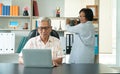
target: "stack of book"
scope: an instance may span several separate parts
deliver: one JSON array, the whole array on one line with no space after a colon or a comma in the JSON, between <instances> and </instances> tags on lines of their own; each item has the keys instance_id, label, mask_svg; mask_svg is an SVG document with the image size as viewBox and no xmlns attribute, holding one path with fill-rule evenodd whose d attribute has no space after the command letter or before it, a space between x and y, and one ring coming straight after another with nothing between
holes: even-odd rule
<instances>
[{"instance_id":1,"label":"stack of book","mask_svg":"<svg viewBox=\"0 0 120 74\"><path fill-rule=\"evenodd\" d=\"M14 5L10 6L10 16L18 16L19 14L19 6L16 5L12 6Z\"/></svg>"},{"instance_id":2,"label":"stack of book","mask_svg":"<svg viewBox=\"0 0 120 74\"><path fill-rule=\"evenodd\" d=\"M19 14L19 6L15 5L5 5L1 3L0 4L0 15L3 16L18 16Z\"/></svg>"}]
</instances>

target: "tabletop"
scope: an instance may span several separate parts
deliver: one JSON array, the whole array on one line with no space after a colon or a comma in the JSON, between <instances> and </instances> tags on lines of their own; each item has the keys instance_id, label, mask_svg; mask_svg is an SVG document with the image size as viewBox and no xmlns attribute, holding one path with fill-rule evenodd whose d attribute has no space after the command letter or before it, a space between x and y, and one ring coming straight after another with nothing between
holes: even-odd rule
<instances>
[{"instance_id":1,"label":"tabletop","mask_svg":"<svg viewBox=\"0 0 120 74\"><path fill-rule=\"evenodd\" d=\"M24 66L23 64L13 63L0 63L0 74L90 74L88 73L92 74L107 73L112 73L110 72L117 73L117 70L115 70L111 68L109 68L103 65L99 64L63 64L58 67L49 68L37 67L31 67L27 68L29 67L24 67Z\"/></svg>"}]
</instances>

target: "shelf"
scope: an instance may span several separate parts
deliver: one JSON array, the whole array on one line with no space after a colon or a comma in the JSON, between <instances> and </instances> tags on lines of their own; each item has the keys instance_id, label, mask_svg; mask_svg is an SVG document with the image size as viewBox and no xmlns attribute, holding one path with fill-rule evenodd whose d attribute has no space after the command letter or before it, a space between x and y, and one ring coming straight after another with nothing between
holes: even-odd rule
<instances>
[{"instance_id":1,"label":"shelf","mask_svg":"<svg viewBox=\"0 0 120 74\"><path fill-rule=\"evenodd\" d=\"M67 30L55 30L58 32L65 32Z\"/></svg>"},{"instance_id":2,"label":"shelf","mask_svg":"<svg viewBox=\"0 0 120 74\"><path fill-rule=\"evenodd\" d=\"M21 29L0 29L0 31L31 31L28 29L29 30L25 29L27 30Z\"/></svg>"},{"instance_id":3,"label":"shelf","mask_svg":"<svg viewBox=\"0 0 120 74\"><path fill-rule=\"evenodd\" d=\"M21 18L30 19L30 16L0 16L0 18Z\"/></svg>"},{"instance_id":4,"label":"shelf","mask_svg":"<svg viewBox=\"0 0 120 74\"><path fill-rule=\"evenodd\" d=\"M57 20L61 19L65 19L67 18L76 19L74 18L78 19L78 17L50 17L48 18L55 19L59 19ZM41 17L39 16L33 16L33 19L39 19Z\"/></svg>"},{"instance_id":5,"label":"shelf","mask_svg":"<svg viewBox=\"0 0 120 74\"><path fill-rule=\"evenodd\" d=\"M64 20L68 18L73 19L79 19L79 17L48 17L52 20ZM33 16L33 19L38 19L42 17L39 16ZM99 19L96 17L92 19L94 20L92 21L97 21Z\"/></svg>"},{"instance_id":6,"label":"shelf","mask_svg":"<svg viewBox=\"0 0 120 74\"><path fill-rule=\"evenodd\" d=\"M48 18L55 19L66 19L66 17L50 17ZM39 16L33 16L33 19L38 19L42 17Z\"/></svg>"},{"instance_id":7,"label":"shelf","mask_svg":"<svg viewBox=\"0 0 120 74\"><path fill-rule=\"evenodd\" d=\"M72 16L74 17L65 17L64 18L65 14L62 14L66 11L64 9L65 5L64 4L65 2L60 0L60 1L51 2L50 5L49 3L48 5L46 0L36 0L37 2L38 7L39 11L39 15L41 16L33 16L33 1L35 0L26 0L22 1L18 0L11 0L10 3L11 1L11 5L9 6L15 5L19 6L19 16L7 16L1 15L0 18L0 31L2 30L9 30L7 31L11 30L18 31L23 31L22 27L23 28L26 22L27 23L28 23L30 31L31 30L35 28L36 28L36 19L38 19L43 16L45 17L45 16L49 17L52 21L53 27L54 28L59 32L63 32L67 30L64 30L64 26L67 18L70 18L71 20L74 19L78 19L80 18L75 15L77 17ZM8 26L11 21L17 21L19 23L18 30L16 29L10 29ZM60 6L61 12L60 16L62 17L56 17L55 11L57 6ZM26 5L28 8L29 16L23 16L23 12ZM96 23L94 24L98 23L98 17L95 17L93 21ZM59 30L59 27L61 21L61 24L62 30ZM45 7L42 9L41 9L42 7L41 6ZM3 0L3 4L4 2L4 0ZM54 14L53 12L54 10ZM8 29L6 28L8 27Z\"/></svg>"}]
</instances>

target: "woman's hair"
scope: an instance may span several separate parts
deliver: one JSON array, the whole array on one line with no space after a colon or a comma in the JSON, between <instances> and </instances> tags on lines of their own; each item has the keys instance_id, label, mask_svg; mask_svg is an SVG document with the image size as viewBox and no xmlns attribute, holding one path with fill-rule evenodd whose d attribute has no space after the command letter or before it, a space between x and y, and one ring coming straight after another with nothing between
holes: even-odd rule
<instances>
[{"instance_id":1,"label":"woman's hair","mask_svg":"<svg viewBox=\"0 0 120 74\"><path fill-rule=\"evenodd\" d=\"M92 21L93 19L93 11L91 9L87 8L84 8L80 10L79 13L80 14L82 12L86 13L85 14L85 16L88 21Z\"/></svg>"}]
</instances>

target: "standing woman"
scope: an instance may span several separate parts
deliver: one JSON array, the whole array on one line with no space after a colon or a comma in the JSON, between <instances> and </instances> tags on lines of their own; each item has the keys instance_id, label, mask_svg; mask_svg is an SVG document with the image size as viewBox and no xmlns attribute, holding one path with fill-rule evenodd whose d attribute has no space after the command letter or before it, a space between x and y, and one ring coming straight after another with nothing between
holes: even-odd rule
<instances>
[{"instance_id":1,"label":"standing woman","mask_svg":"<svg viewBox=\"0 0 120 74\"><path fill-rule=\"evenodd\" d=\"M72 63L77 63L75 64L80 63L94 63L94 48L95 38L95 34L94 27L92 23L93 18L93 14L92 10L87 8L84 8L80 10L79 15L80 20L80 24L78 24L74 26L70 26L69 23L70 25L70 20L67 19L66 22L66 30L72 33L74 33L74 42L72 46L72 50L71 50L69 62Z\"/></svg>"}]
</instances>

